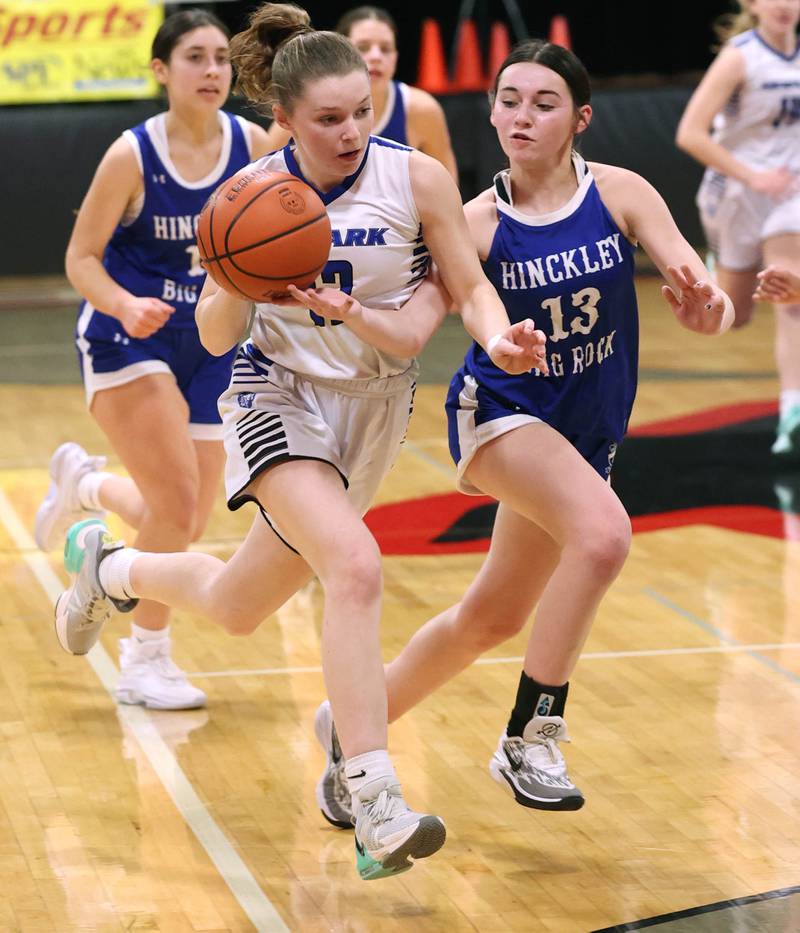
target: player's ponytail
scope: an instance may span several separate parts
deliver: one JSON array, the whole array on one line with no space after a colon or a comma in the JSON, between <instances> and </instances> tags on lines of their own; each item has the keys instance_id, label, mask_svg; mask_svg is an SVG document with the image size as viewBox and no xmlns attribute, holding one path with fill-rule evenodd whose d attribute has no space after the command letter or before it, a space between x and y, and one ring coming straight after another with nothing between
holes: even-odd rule
<instances>
[{"instance_id":1,"label":"player's ponytail","mask_svg":"<svg viewBox=\"0 0 800 933\"><path fill-rule=\"evenodd\" d=\"M739 3L739 12L723 14L714 21L713 29L719 40L719 44L712 47L715 52L726 42L735 36L741 33L758 26L758 17L750 11L745 4Z\"/></svg>"},{"instance_id":2,"label":"player's ponytail","mask_svg":"<svg viewBox=\"0 0 800 933\"><path fill-rule=\"evenodd\" d=\"M367 70L358 50L345 38L335 33L313 30L307 11L293 4L265 3L251 15L248 29L232 37L230 45L232 62L237 74L236 90L244 95L250 102L271 115L271 104L278 103L288 113L292 113L294 103L302 94L305 85L308 81L332 75L344 75L356 70Z\"/></svg>"}]
</instances>

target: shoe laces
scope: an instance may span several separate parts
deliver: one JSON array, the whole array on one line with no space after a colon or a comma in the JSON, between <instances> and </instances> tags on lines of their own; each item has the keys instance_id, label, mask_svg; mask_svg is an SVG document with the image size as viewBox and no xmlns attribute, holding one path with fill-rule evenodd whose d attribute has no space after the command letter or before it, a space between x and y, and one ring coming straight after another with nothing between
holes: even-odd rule
<instances>
[{"instance_id":1,"label":"shoe laces","mask_svg":"<svg viewBox=\"0 0 800 933\"><path fill-rule=\"evenodd\" d=\"M344 757L340 757L339 761L332 765L333 775L333 795L337 802L341 805L349 812L352 806L351 797L346 778L346 769Z\"/></svg>"},{"instance_id":2,"label":"shoe laces","mask_svg":"<svg viewBox=\"0 0 800 933\"><path fill-rule=\"evenodd\" d=\"M362 803L363 808L372 823L381 824L405 814L409 809L402 796L399 784L394 784L382 789L375 798Z\"/></svg>"},{"instance_id":3,"label":"shoe laces","mask_svg":"<svg viewBox=\"0 0 800 933\"><path fill-rule=\"evenodd\" d=\"M81 614L82 617L78 625L78 629L92 628L98 623L102 623L108 614L108 609L107 602L103 594L95 593L89 598L85 612Z\"/></svg>"},{"instance_id":4,"label":"shoe laces","mask_svg":"<svg viewBox=\"0 0 800 933\"><path fill-rule=\"evenodd\" d=\"M566 763L563 755L558 746L557 739L537 735L533 741L520 740L523 747L523 754L526 761L533 767L553 774L566 775Z\"/></svg>"}]
</instances>

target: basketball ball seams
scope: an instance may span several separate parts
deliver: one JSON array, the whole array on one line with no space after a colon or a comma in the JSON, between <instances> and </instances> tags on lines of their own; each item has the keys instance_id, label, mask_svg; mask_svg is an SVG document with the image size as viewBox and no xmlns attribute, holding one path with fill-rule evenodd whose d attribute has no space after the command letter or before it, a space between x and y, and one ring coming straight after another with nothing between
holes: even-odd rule
<instances>
[{"instance_id":1,"label":"basketball ball seams","mask_svg":"<svg viewBox=\"0 0 800 933\"><path fill-rule=\"evenodd\" d=\"M215 251L214 255L207 257L207 261L218 260L224 258L231 258L289 235L326 219L328 215L324 211L313 218L286 230L243 247L231 250L227 250L227 243L229 232L226 235L226 251L218 254Z\"/></svg>"},{"instance_id":2,"label":"basketball ball seams","mask_svg":"<svg viewBox=\"0 0 800 933\"><path fill-rule=\"evenodd\" d=\"M250 301L259 302L269 301L270 294L283 293L289 283L308 288L327 265L332 246L330 219L318 194L302 180L288 173L260 170L237 174L219 186L201 213L197 228L197 244L203 266L211 277L223 288Z\"/></svg>"}]
</instances>

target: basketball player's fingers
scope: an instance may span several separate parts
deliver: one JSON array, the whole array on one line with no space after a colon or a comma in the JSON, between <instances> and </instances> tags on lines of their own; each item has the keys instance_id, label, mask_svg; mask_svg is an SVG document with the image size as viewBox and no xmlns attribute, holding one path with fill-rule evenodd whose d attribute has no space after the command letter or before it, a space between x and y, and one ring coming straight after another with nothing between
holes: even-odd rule
<instances>
[{"instance_id":1,"label":"basketball player's fingers","mask_svg":"<svg viewBox=\"0 0 800 933\"><path fill-rule=\"evenodd\" d=\"M675 292L679 293L688 288L689 284L678 267L670 265L666 267L668 281L670 285Z\"/></svg>"},{"instance_id":2,"label":"basketball player's fingers","mask_svg":"<svg viewBox=\"0 0 800 933\"><path fill-rule=\"evenodd\" d=\"M313 294L311 290L298 288L295 284L288 284L287 289L288 293L296 299L296 300L305 304L312 299Z\"/></svg>"},{"instance_id":3,"label":"basketball player's fingers","mask_svg":"<svg viewBox=\"0 0 800 933\"><path fill-rule=\"evenodd\" d=\"M662 294L674 312L676 311L681 307L681 303L674 291L670 286L664 285L661 289Z\"/></svg>"},{"instance_id":4,"label":"basketball player's fingers","mask_svg":"<svg viewBox=\"0 0 800 933\"><path fill-rule=\"evenodd\" d=\"M149 298L149 307L158 312L163 312L168 316L175 312L175 307L157 298Z\"/></svg>"}]
</instances>

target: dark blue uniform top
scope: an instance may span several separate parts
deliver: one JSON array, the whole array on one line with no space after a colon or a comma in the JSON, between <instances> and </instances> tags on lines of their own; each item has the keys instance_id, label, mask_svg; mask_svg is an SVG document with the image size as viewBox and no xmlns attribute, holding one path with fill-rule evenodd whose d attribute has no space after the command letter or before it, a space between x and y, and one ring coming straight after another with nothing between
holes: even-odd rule
<instances>
[{"instance_id":1,"label":"dark blue uniform top","mask_svg":"<svg viewBox=\"0 0 800 933\"><path fill-rule=\"evenodd\" d=\"M105 251L103 263L110 276L135 296L160 298L177 309L165 326L169 328L195 327L195 305L205 277L196 246L196 227L198 216L209 197L221 182L250 162L250 154L240 121L223 110L224 147L228 149L228 156L223 165L199 183L186 183L176 178L158 154L149 130L150 120L129 131L135 136L141 157L144 189L144 201L138 217L130 225L117 227Z\"/></svg>"},{"instance_id":2,"label":"dark blue uniform top","mask_svg":"<svg viewBox=\"0 0 800 933\"><path fill-rule=\"evenodd\" d=\"M512 324L529 317L547 337L546 352L551 375L545 377L536 372L513 377L498 369L476 342L467 353L459 378L470 375L478 382L478 423L513 413L527 413L542 420L572 440L584 434L619 442L625 434L636 391L638 358L638 313L634 282L634 250L611 217L583 160L576 156L575 164L580 180L576 194L565 207L548 215L528 216L510 206L504 173L496 179L499 222L484 269L501 297Z\"/></svg>"},{"instance_id":3,"label":"dark blue uniform top","mask_svg":"<svg viewBox=\"0 0 800 933\"><path fill-rule=\"evenodd\" d=\"M408 145L406 108L401 86L401 82L393 81L391 82L394 87L394 101L392 110L382 127L373 131L374 135L389 139L404 145Z\"/></svg>"}]
</instances>

